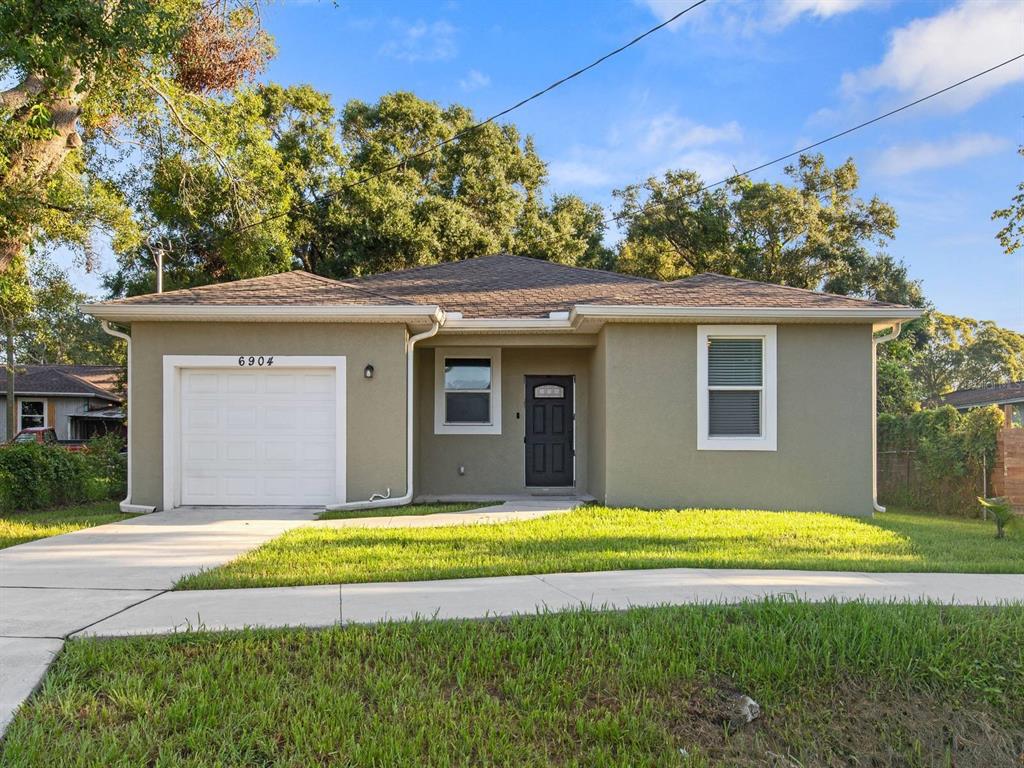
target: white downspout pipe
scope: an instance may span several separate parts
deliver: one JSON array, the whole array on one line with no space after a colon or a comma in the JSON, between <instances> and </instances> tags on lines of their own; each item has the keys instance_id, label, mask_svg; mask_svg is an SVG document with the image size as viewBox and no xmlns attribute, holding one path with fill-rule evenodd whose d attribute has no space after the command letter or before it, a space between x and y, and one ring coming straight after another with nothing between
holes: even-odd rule
<instances>
[{"instance_id":1,"label":"white downspout pipe","mask_svg":"<svg viewBox=\"0 0 1024 768\"><path fill-rule=\"evenodd\" d=\"M872 416L871 425L872 447L872 504L875 512L884 513L887 509L879 504L877 488L878 484L877 430L877 349L879 345L892 341L900 335L902 323L898 322L892 324L889 332L880 336L872 336L872 399L871 410Z\"/></svg>"},{"instance_id":2,"label":"white downspout pipe","mask_svg":"<svg viewBox=\"0 0 1024 768\"><path fill-rule=\"evenodd\" d=\"M132 379L132 367L131 356L132 344L131 336L121 331L114 329L107 320L101 320L101 326L104 331L111 336L125 340L127 347L127 420L128 438L126 442L127 446L127 472L126 497L118 506L123 513L138 514L150 513L156 510L154 506L137 505L132 503L132 467L133 441L130 433L132 422L132 410L134 398L131 385Z\"/></svg>"},{"instance_id":3,"label":"white downspout pipe","mask_svg":"<svg viewBox=\"0 0 1024 768\"><path fill-rule=\"evenodd\" d=\"M413 498L414 457L414 348L417 342L436 335L444 321L435 319L431 328L425 332L409 337L406 343L407 371L406 435L407 439L406 462L406 493L399 497L390 497L390 487L385 494L373 493L369 500L327 506L327 510L352 510L403 506L410 503Z\"/></svg>"}]
</instances>

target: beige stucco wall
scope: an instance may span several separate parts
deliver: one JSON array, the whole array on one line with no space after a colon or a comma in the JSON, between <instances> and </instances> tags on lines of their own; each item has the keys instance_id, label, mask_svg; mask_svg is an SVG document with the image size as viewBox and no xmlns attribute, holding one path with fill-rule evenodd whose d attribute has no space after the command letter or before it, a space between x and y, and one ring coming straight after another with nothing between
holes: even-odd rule
<instances>
[{"instance_id":1,"label":"beige stucco wall","mask_svg":"<svg viewBox=\"0 0 1024 768\"><path fill-rule=\"evenodd\" d=\"M589 407L586 417L590 437L588 455L589 493L598 499L604 499L606 495L607 421L606 401L607 397L606 385L607 369L606 335L602 333L598 337L590 357L590 394Z\"/></svg>"},{"instance_id":2,"label":"beige stucco wall","mask_svg":"<svg viewBox=\"0 0 1024 768\"><path fill-rule=\"evenodd\" d=\"M405 326L397 324L269 323L137 323L132 324L132 417L130 427L133 456L132 503L161 507L162 503L162 395L162 355L346 355L347 391L347 500L363 500L390 487L394 496L405 493ZM374 379L364 379L363 367L371 362L375 369Z\"/></svg>"},{"instance_id":3,"label":"beige stucco wall","mask_svg":"<svg viewBox=\"0 0 1024 768\"><path fill-rule=\"evenodd\" d=\"M689 506L814 510L861 516L871 515L871 330L869 325L778 325L778 450L773 452L739 451L698 451L696 417L697 352L696 325L617 325L607 325L602 332L604 362L594 367L605 372L605 487L602 496L611 505L636 505L652 507ZM594 392L602 386L595 374Z\"/></svg>"},{"instance_id":4,"label":"beige stucco wall","mask_svg":"<svg viewBox=\"0 0 1024 768\"><path fill-rule=\"evenodd\" d=\"M589 397L590 350L577 348L503 347L501 355L502 381L502 435L434 435L434 348L424 348L416 351L416 494L423 496L526 493L523 407L525 402L525 375L576 375L576 488L583 492L588 488ZM465 475L458 475L459 465L465 466Z\"/></svg>"}]
</instances>

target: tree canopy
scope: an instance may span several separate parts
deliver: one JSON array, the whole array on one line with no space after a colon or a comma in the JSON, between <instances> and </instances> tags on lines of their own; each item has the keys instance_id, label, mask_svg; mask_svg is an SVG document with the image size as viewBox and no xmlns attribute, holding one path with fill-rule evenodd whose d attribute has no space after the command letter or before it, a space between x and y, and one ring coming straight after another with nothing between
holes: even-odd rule
<instances>
[{"instance_id":1,"label":"tree canopy","mask_svg":"<svg viewBox=\"0 0 1024 768\"><path fill-rule=\"evenodd\" d=\"M779 284L920 305L920 288L908 278L905 267L885 252L884 247L893 238L898 222L893 207L875 197L865 201L856 196L860 178L852 158L835 168L829 168L821 154L800 156L798 163L785 168L791 183L755 182L745 177L736 177L721 188L706 189L698 173L681 169L614 192L621 202L619 217L627 233L616 258L616 268L624 272L669 280L709 271Z\"/></svg>"}]
</instances>

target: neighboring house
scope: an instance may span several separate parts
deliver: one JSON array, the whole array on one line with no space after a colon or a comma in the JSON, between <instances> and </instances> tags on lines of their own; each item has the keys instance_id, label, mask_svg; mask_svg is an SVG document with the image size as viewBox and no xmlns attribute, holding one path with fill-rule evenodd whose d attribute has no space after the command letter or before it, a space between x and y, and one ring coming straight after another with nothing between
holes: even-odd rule
<instances>
[{"instance_id":1,"label":"neighboring house","mask_svg":"<svg viewBox=\"0 0 1024 768\"><path fill-rule=\"evenodd\" d=\"M389 495L390 504L415 498L504 496L528 493L577 493L614 505L720 507L823 510L850 515L871 515L873 500L874 331L892 328L920 314L917 309L707 274L667 283L505 254L342 281L296 272L84 306L110 330L129 333L130 485L126 507L171 508L181 505L266 504L345 505Z\"/></svg>"},{"instance_id":2,"label":"neighboring house","mask_svg":"<svg viewBox=\"0 0 1024 768\"><path fill-rule=\"evenodd\" d=\"M961 412L972 408L990 405L997 405L1005 413L1005 426L1024 428L1024 381L974 389L968 389L955 391L942 396L942 402L951 405Z\"/></svg>"},{"instance_id":3,"label":"neighboring house","mask_svg":"<svg viewBox=\"0 0 1024 768\"><path fill-rule=\"evenodd\" d=\"M109 432L123 432L124 415L119 390L119 383L123 370L115 366L62 365L17 365L15 377L15 432L28 427L53 427L59 440L83 440ZM7 371L0 365L0 443L7 433L6 416Z\"/></svg>"}]
</instances>

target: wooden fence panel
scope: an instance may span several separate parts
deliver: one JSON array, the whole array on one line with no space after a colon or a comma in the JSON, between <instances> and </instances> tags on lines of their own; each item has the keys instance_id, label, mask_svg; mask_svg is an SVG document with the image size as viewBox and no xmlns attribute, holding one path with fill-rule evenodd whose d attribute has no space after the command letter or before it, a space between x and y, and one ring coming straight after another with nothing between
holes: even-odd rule
<instances>
[{"instance_id":1,"label":"wooden fence panel","mask_svg":"<svg viewBox=\"0 0 1024 768\"><path fill-rule=\"evenodd\" d=\"M998 432L996 456L991 475L991 496L1006 496L1018 511L1024 511L1024 429L1005 427Z\"/></svg>"}]
</instances>

